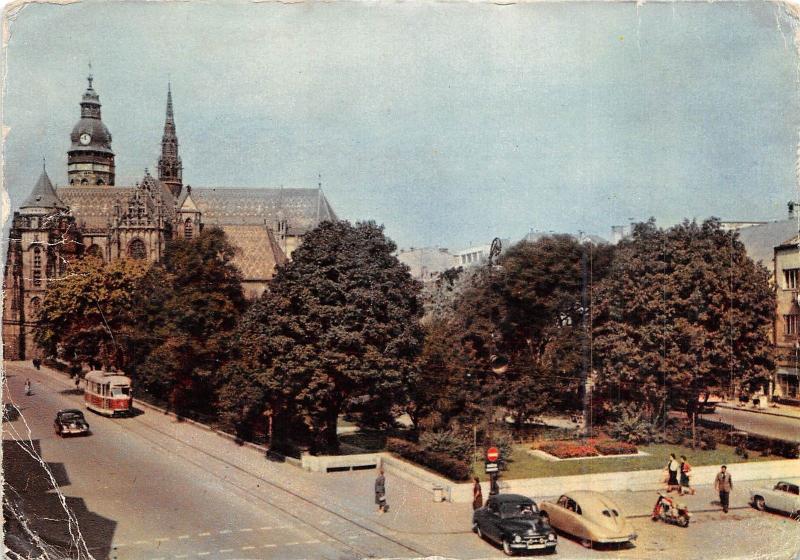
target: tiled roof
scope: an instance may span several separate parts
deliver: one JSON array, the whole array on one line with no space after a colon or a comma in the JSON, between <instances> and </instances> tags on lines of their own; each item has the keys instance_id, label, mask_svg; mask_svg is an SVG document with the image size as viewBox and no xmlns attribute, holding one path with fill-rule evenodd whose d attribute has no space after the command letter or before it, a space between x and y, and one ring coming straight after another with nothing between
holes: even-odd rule
<instances>
[{"instance_id":1,"label":"tiled roof","mask_svg":"<svg viewBox=\"0 0 800 560\"><path fill-rule=\"evenodd\" d=\"M128 199L135 191L136 187L90 187L83 186L79 187L61 187L57 189L58 196L69 206L79 225L84 223L91 228L106 227L112 219L115 202L119 204L122 209L126 208Z\"/></svg>"},{"instance_id":2,"label":"tiled roof","mask_svg":"<svg viewBox=\"0 0 800 560\"><path fill-rule=\"evenodd\" d=\"M284 264L287 259L277 243L270 229L264 225L242 225L229 224L220 226L227 235L230 242L240 250L232 261L241 271L246 280L270 280L274 275L276 266Z\"/></svg>"},{"instance_id":3,"label":"tiled roof","mask_svg":"<svg viewBox=\"0 0 800 560\"><path fill-rule=\"evenodd\" d=\"M35 186L30 194L23 203L20 208L44 208L65 209L66 205L58 196L45 170L43 170Z\"/></svg>"},{"instance_id":4,"label":"tiled roof","mask_svg":"<svg viewBox=\"0 0 800 560\"><path fill-rule=\"evenodd\" d=\"M287 221L288 227L295 231L305 232L314 228L319 222L338 219L320 188L192 188L190 196L202 214L202 219L205 224L232 225L246 223L266 223L274 228L282 217ZM182 195L180 203L184 201L186 197Z\"/></svg>"}]
</instances>

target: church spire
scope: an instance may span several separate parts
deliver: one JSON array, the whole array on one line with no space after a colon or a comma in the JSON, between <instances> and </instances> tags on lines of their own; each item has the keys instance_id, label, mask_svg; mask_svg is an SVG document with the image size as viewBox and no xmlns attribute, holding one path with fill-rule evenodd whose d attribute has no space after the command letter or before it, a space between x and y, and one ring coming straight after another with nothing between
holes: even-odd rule
<instances>
[{"instance_id":1,"label":"church spire","mask_svg":"<svg viewBox=\"0 0 800 560\"><path fill-rule=\"evenodd\" d=\"M167 185L174 196L178 197L182 189L182 165L180 157L178 153L178 143L175 126L171 88L171 84L168 82L168 91L164 131L162 139L161 154L158 164L159 180L163 183Z\"/></svg>"}]
</instances>

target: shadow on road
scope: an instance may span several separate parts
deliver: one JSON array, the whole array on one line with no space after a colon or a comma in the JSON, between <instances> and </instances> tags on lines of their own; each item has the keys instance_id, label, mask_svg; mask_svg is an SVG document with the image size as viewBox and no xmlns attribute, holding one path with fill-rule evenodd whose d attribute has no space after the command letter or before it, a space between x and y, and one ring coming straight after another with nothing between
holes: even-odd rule
<instances>
[{"instance_id":1,"label":"shadow on road","mask_svg":"<svg viewBox=\"0 0 800 560\"><path fill-rule=\"evenodd\" d=\"M3 468L5 476L4 510L6 514L5 543L8 548L25 558L38 556L41 550L24 528L25 524L47 545L55 548L62 556L51 555L47 557L86 558L86 549L97 560L109 559L112 540L117 523L88 510L83 498L64 496L66 506L77 523L70 526L69 517L62 504L59 494L53 487L50 475L61 490L70 484L68 473L63 463L45 463L46 467L36 459L41 456L40 440L21 442L3 439ZM70 531L82 536L85 546L71 536ZM13 510L20 515L7 515Z\"/></svg>"}]
</instances>

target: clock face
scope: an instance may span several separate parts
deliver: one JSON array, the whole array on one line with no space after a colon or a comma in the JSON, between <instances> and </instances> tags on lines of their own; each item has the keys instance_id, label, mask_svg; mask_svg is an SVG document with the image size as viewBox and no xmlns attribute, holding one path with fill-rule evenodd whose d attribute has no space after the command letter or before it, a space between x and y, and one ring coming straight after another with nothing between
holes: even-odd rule
<instances>
[{"instance_id":1,"label":"clock face","mask_svg":"<svg viewBox=\"0 0 800 560\"><path fill-rule=\"evenodd\" d=\"M91 141L91 137L88 133L84 133L82 134L81 134L79 139L81 144L84 145L88 145Z\"/></svg>"}]
</instances>

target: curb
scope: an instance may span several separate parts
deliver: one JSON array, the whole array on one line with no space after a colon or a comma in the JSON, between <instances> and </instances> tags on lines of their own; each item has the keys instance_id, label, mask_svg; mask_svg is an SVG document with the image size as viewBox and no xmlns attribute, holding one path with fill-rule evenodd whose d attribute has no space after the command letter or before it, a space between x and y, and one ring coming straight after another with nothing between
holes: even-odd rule
<instances>
[{"instance_id":1,"label":"curb","mask_svg":"<svg viewBox=\"0 0 800 560\"><path fill-rule=\"evenodd\" d=\"M781 417L793 419L800 421L800 415L793 415L776 412L765 410L757 410L745 408L741 408L737 406L733 405L717 403L716 406L722 408L755 414L762 414Z\"/></svg>"}]
</instances>

